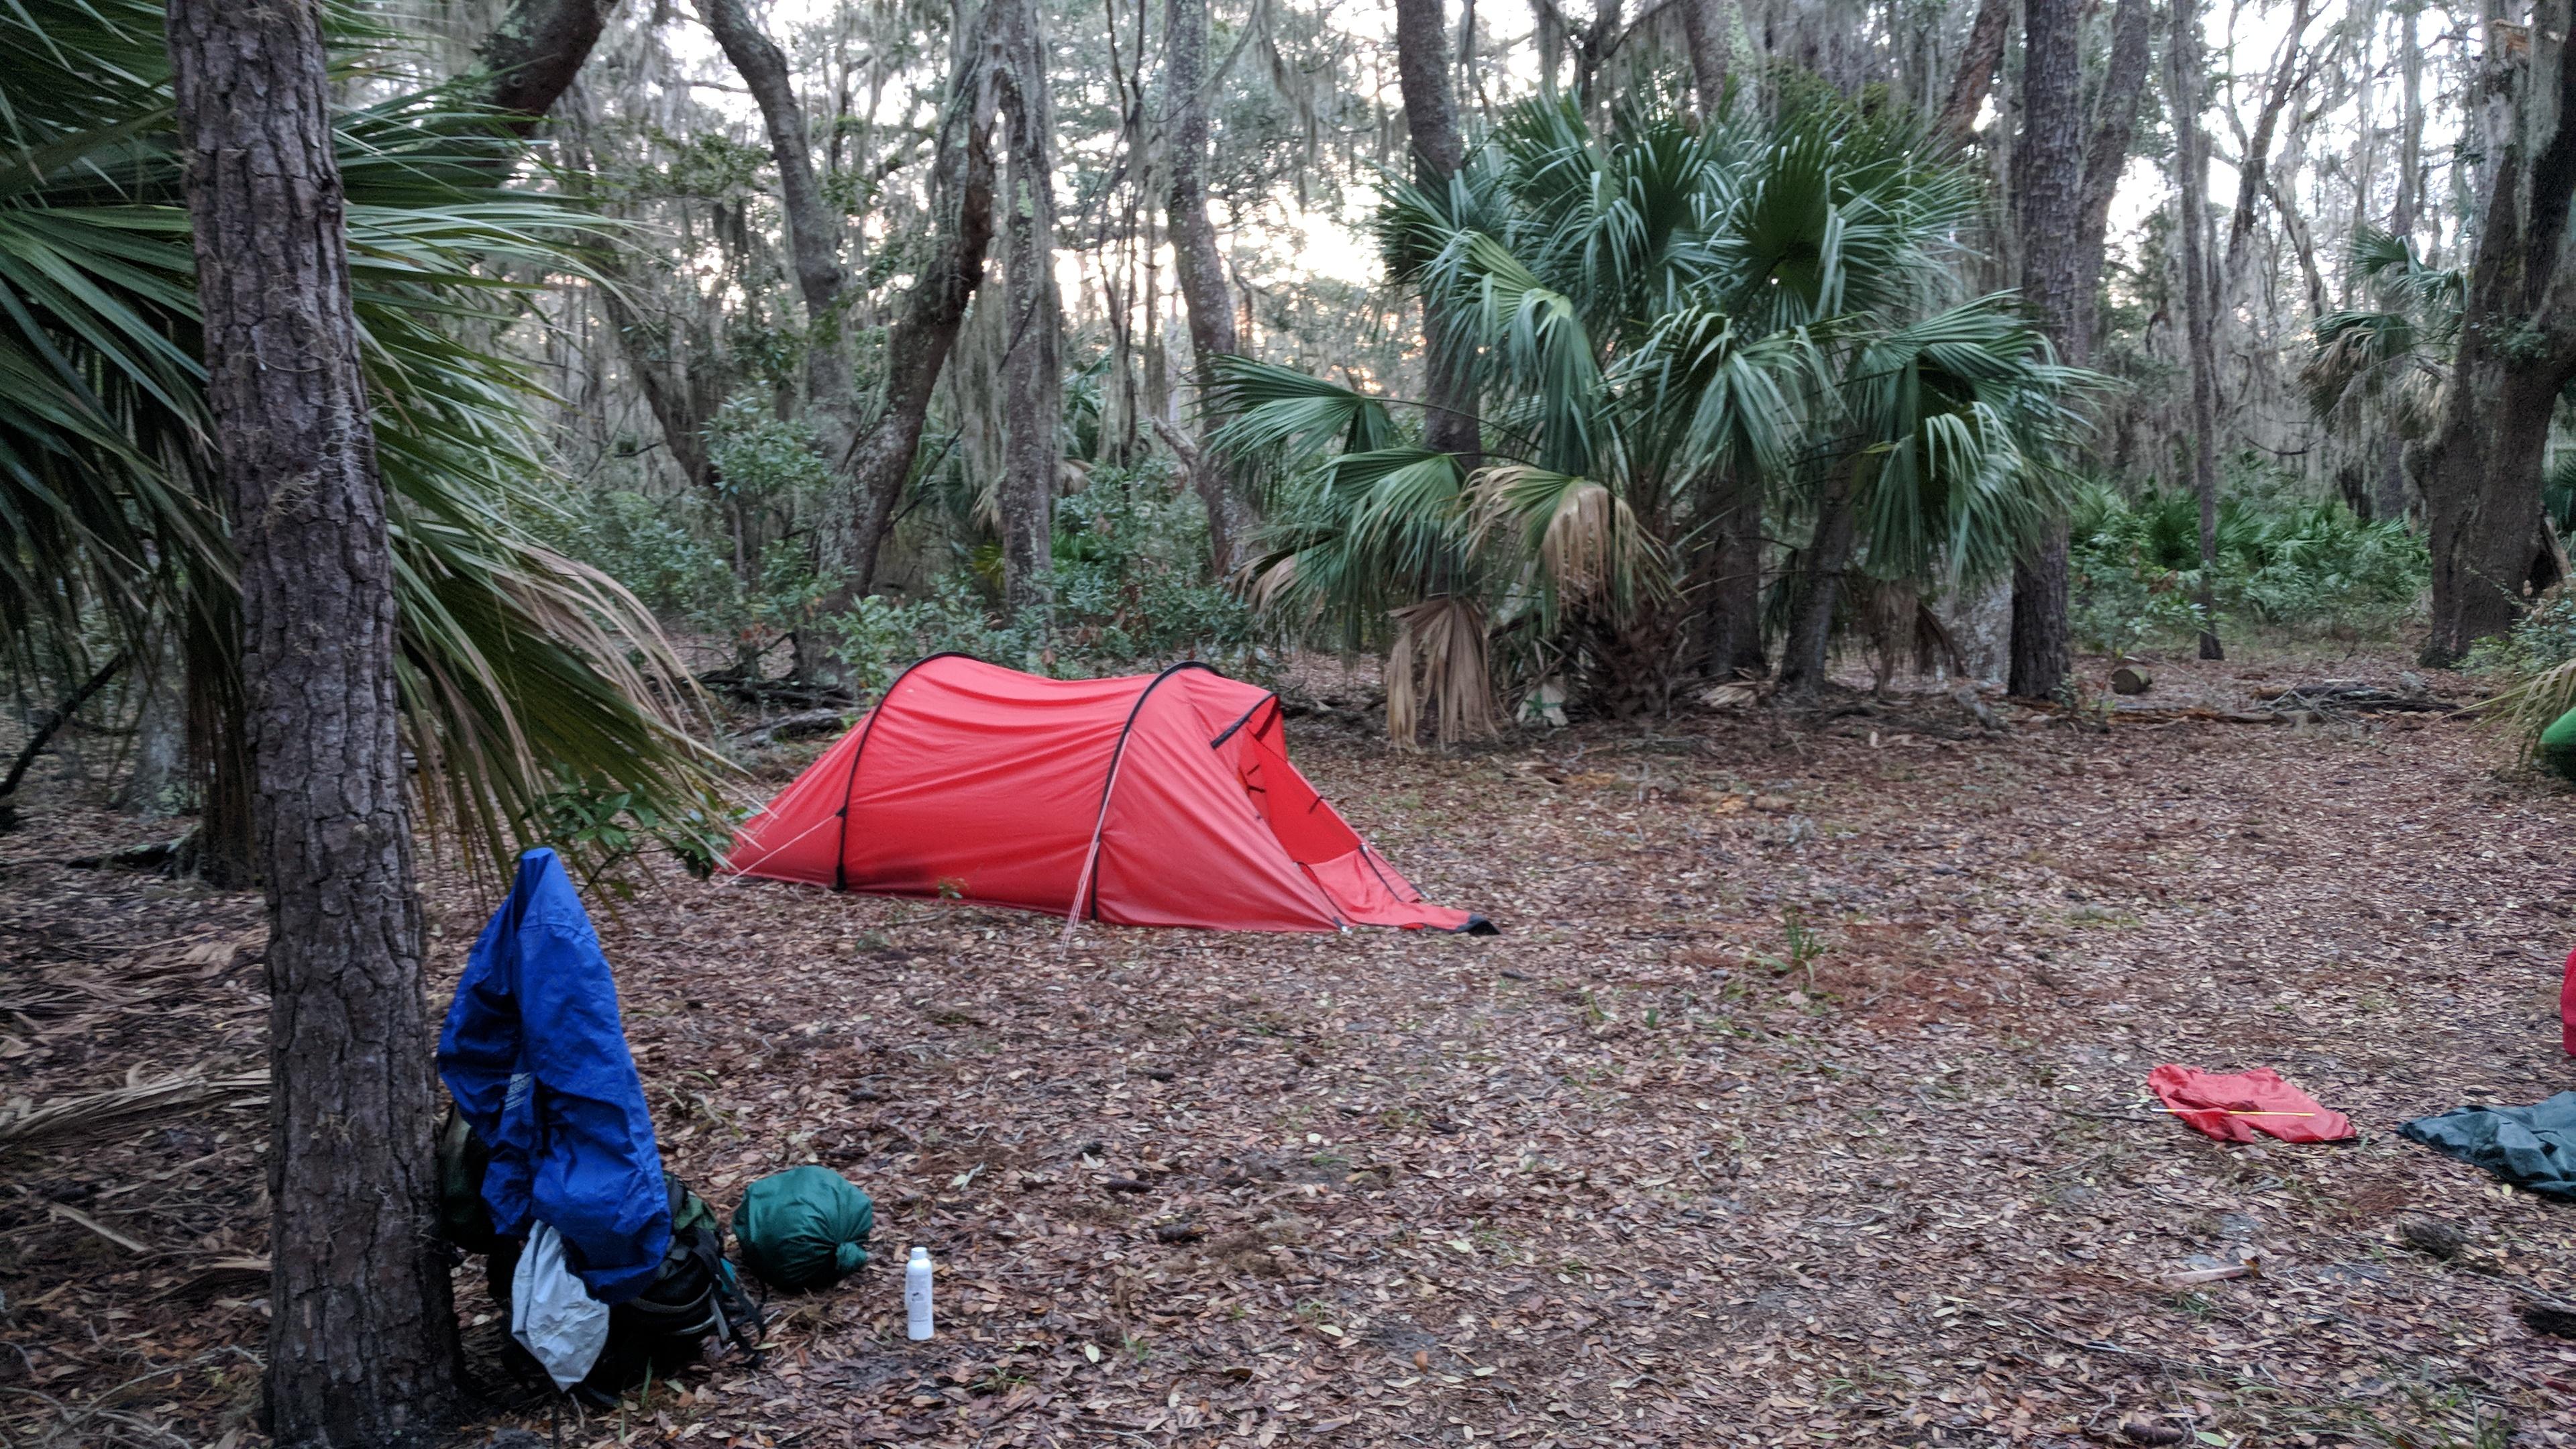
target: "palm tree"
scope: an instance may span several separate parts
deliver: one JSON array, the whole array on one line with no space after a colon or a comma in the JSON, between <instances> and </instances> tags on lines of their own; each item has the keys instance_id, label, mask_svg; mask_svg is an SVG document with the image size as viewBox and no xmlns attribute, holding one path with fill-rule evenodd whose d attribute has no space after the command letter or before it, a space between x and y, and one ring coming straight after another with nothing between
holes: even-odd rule
<instances>
[{"instance_id":1,"label":"palm tree","mask_svg":"<svg viewBox=\"0 0 2576 1449\"><path fill-rule=\"evenodd\" d=\"M398 569L400 699L422 807L451 838L495 854L585 820L576 849L610 836L601 808L686 845L712 838L712 758L691 739L688 677L645 608L610 577L537 545L513 520L537 505L532 484L543 451L528 405L542 394L528 367L490 341L519 318L532 276L577 271L600 226L566 200L510 184L521 143L493 114L438 88L400 92L335 117L354 285ZM0 10L0 47L14 58L0 81L0 643L20 662L97 624L130 641L166 620L186 634L193 730L209 773L203 841L216 874L241 861L234 574L212 475L188 218L180 195L161 7L146 0L25 0ZM333 10L345 82L382 91L386 80L366 67L388 38Z\"/></svg>"},{"instance_id":2,"label":"palm tree","mask_svg":"<svg viewBox=\"0 0 2576 1449\"><path fill-rule=\"evenodd\" d=\"M1599 136L1570 102L1543 98L1510 109L1445 192L1393 187L1379 227L1389 266L1471 361L1489 465L1467 476L1454 458L1408 441L1384 398L1253 363L1227 364L1219 404L1234 414L1219 445L1266 465L1278 520L1257 568L1263 600L1328 616L1356 640L1393 615L1398 658L1428 610L1450 621L1481 610L1529 678L1570 675L1594 709L1627 714L1657 704L1668 687L1710 532L1751 489L1786 523L1802 523L1786 681L1808 691L1820 676L1847 569L1921 585L1994 571L2056 502L2048 457L2073 425L2057 398L2080 382L1998 298L1942 304L1958 236L1976 213L1977 180L1927 147L1909 119L1870 116L1822 95L1769 116L1742 112L1703 125L1665 105L1623 109ZM1409 734L1393 707L1403 669L1390 670L1390 723L1401 743Z\"/></svg>"},{"instance_id":3,"label":"palm tree","mask_svg":"<svg viewBox=\"0 0 2576 1449\"><path fill-rule=\"evenodd\" d=\"M2313 349L2300 374L2316 415L2350 424L2377 421L2380 427L2382 479L2346 490L2356 507L2399 517L2406 503L2400 450L2405 442L2429 436L2435 422L2436 400L2458 338L2467 279L2459 269L2428 266L2416 255L2410 239L2365 224L2352 237L2350 262L2371 305L2345 308L2319 317L2313 326Z\"/></svg>"}]
</instances>

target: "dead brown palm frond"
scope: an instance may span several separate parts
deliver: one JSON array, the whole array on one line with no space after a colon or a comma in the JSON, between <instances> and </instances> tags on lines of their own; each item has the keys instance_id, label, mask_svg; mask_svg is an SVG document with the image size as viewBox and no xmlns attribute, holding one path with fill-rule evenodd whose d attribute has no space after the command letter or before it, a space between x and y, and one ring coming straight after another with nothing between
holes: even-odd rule
<instances>
[{"instance_id":1,"label":"dead brown palm frond","mask_svg":"<svg viewBox=\"0 0 2576 1449\"><path fill-rule=\"evenodd\" d=\"M1547 607L1607 607L1615 612L1628 608L1640 594L1660 597L1668 583L1663 546L1642 526L1624 498L1601 482L1512 463L1482 470L1471 482L1473 535L1478 547L1497 532L1514 528L1537 565Z\"/></svg>"},{"instance_id":2,"label":"dead brown palm frond","mask_svg":"<svg viewBox=\"0 0 2576 1449\"><path fill-rule=\"evenodd\" d=\"M2324 339L2300 368L2300 382L2315 410L2330 415L2366 402L2377 402L2397 434L2408 439L2428 436L2438 415L2439 397L2446 375L2438 358L2421 352L2383 356L2384 340L2364 328L2351 328Z\"/></svg>"},{"instance_id":3,"label":"dead brown palm frond","mask_svg":"<svg viewBox=\"0 0 2576 1449\"><path fill-rule=\"evenodd\" d=\"M223 1075L183 1074L29 1106L0 1119L0 1154L92 1136L139 1119L177 1113L213 1103L247 1106L261 1099L271 1086L267 1071Z\"/></svg>"},{"instance_id":4,"label":"dead brown palm frond","mask_svg":"<svg viewBox=\"0 0 2576 1449\"><path fill-rule=\"evenodd\" d=\"M1913 584L1899 580L1859 579L1854 596L1857 630L1864 640L1872 665L1874 694L1884 696L1900 665L1909 663L1915 674L1928 675L1945 668L1956 675L1966 673L1964 654L1950 630Z\"/></svg>"},{"instance_id":5,"label":"dead brown palm frond","mask_svg":"<svg viewBox=\"0 0 2576 1449\"><path fill-rule=\"evenodd\" d=\"M1266 612L1274 609L1295 592L1298 582L1297 555L1288 554L1262 568L1249 560L1242 568L1249 580L1246 592L1256 611Z\"/></svg>"},{"instance_id":6,"label":"dead brown palm frond","mask_svg":"<svg viewBox=\"0 0 2576 1449\"><path fill-rule=\"evenodd\" d=\"M1490 640L1483 605L1463 596L1443 596L1391 612L1398 628L1385 663L1389 740L1398 750L1418 749L1424 707L1429 706L1437 742L1444 747L1470 737L1492 737L1497 731L1490 670Z\"/></svg>"},{"instance_id":7,"label":"dead brown palm frond","mask_svg":"<svg viewBox=\"0 0 2576 1449\"><path fill-rule=\"evenodd\" d=\"M2500 721L2516 735L2522 756L2527 762L2538 746L2541 734L2560 718L2576 708L2576 659L2548 668L2510 689L2468 707L2467 711Z\"/></svg>"}]
</instances>

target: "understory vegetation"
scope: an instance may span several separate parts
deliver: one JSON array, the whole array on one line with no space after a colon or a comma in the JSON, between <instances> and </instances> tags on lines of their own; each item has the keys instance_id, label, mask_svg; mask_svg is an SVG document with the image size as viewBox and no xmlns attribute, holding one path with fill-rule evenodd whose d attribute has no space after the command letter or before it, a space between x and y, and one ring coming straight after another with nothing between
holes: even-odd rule
<instances>
[{"instance_id":1,"label":"understory vegetation","mask_svg":"<svg viewBox=\"0 0 2576 1449\"><path fill-rule=\"evenodd\" d=\"M2216 519L2216 563L2204 572L2199 549L2199 500L2188 490L2149 481L2128 489L2096 482L2080 492L2073 513L2076 627L2089 646L2108 654L2185 646L2209 624L2231 635L2250 629L2349 640L2384 639L2421 620L2430 561L2421 537L2402 520L2364 520L2340 499L2307 495L2279 475L2250 470L2220 499ZM2215 609L2211 619L2198 602L2205 577Z\"/></svg>"}]
</instances>

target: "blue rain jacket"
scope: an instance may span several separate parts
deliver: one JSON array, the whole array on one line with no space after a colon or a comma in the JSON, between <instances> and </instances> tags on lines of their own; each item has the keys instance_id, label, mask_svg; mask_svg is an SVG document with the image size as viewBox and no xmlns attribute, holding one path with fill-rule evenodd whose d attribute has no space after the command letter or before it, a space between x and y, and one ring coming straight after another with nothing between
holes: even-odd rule
<instances>
[{"instance_id":1,"label":"blue rain jacket","mask_svg":"<svg viewBox=\"0 0 2576 1449\"><path fill-rule=\"evenodd\" d=\"M440 1073L466 1119L491 1150L483 1194L498 1233L526 1237L534 1220L552 1225L564 1240L568 1261L597 1301L613 1304L631 1299L648 1285L661 1266L672 1228L657 1144L637 1072L623 1034L613 977L579 897L555 851L539 848L522 856L512 890L474 946L444 1025L438 1052Z\"/></svg>"}]
</instances>

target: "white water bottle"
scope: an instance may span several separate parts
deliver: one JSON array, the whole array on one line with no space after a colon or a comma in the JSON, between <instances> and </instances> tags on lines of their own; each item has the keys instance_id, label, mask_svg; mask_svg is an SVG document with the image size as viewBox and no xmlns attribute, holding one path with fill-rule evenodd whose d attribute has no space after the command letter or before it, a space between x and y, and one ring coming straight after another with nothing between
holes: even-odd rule
<instances>
[{"instance_id":1,"label":"white water bottle","mask_svg":"<svg viewBox=\"0 0 2576 1449\"><path fill-rule=\"evenodd\" d=\"M907 1334L911 1341L924 1341L933 1337L932 1266L926 1247L913 1246L906 1266L904 1297L907 1314Z\"/></svg>"}]
</instances>

